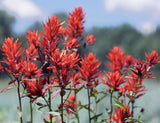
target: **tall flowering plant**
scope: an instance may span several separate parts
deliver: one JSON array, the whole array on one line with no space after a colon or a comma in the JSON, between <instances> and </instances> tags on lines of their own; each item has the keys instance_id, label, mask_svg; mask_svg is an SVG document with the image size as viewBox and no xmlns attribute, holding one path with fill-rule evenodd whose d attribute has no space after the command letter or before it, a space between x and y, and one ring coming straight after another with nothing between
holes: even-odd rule
<instances>
[{"instance_id":1,"label":"tall flowering plant","mask_svg":"<svg viewBox=\"0 0 160 123\"><path fill-rule=\"evenodd\" d=\"M35 104L39 107L38 111L45 107L48 111L47 116L43 115L42 117L45 123L61 122L64 123L68 120L72 119L76 119L78 123L80 123L80 117L79 110L84 109L88 110L88 122L104 122L129 123L140 122L140 120L135 118L134 115L135 104L136 100L143 96L147 90L143 84L145 79L153 79L151 69L155 65L159 63L159 57L157 52L153 51L150 53L145 53L146 60L141 60L133 59L131 55L128 55L122 51L120 47L114 46L106 57L111 61L105 66L111 69L111 71L106 71L102 72L98 69L101 63L97 58L95 54L91 52L83 57L77 52L81 42L84 42L84 46L92 44L96 40L92 34L87 34L85 39L83 35L84 30L84 22L85 14L82 9L82 7L77 7L74 11L70 12L68 17L68 21L64 22L56 16L52 16L44 25L43 23L44 32L36 30L27 32L26 38L28 41L28 47L22 51L21 44L17 39L16 41L11 37L5 39L1 49L3 53L4 57L2 61L0 61L0 71L5 73L9 76L10 80L8 84L9 86L0 92L1 93L12 88L17 88L19 104L18 108L20 113L20 122L23 123L25 115L23 114L22 105L22 101L23 97L28 97L30 106L30 122L33 123L34 119L34 109L33 104ZM109 100L110 104L109 106L105 103L108 110L108 114L106 114L106 118L102 119L101 117L105 112L97 113L97 108L100 102L105 98ZM84 104L83 100L79 100L79 92L85 89L88 100L86 104ZM59 103L56 109L54 103L56 95L60 97L58 101ZM107 89L103 90L98 89L99 84ZM59 43L63 42L63 48L59 48ZM37 100L41 97L42 101ZM64 23L67 26L63 26Z\"/></svg>"}]
</instances>

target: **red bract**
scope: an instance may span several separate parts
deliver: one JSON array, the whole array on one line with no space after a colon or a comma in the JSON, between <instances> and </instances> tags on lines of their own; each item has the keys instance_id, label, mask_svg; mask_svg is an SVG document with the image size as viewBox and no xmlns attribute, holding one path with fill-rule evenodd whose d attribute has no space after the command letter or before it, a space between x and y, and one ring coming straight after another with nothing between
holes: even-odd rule
<instances>
[{"instance_id":1,"label":"red bract","mask_svg":"<svg viewBox=\"0 0 160 123\"><path fill-rule=\"evenodd\" d=\"M50 69L55 73L56 77L53 77L53 81L57 82L60 86L64 85L68 85L70 82L69 83L71 76L69 72L70 70L75 69L77 65L75 64L79 61L78 57L79 57L76 52L71 53L67 53L64 49L62 52L62 53L58 50L60 49L56 49L54 53L53 52L51 56L50 60L51 58L51 63L52 63L50 67L48 68Z\"/></svg>"},{"instance_id":2,"label":"red bract","mask_svg":"<svg viewBox=\"0 0 160 123\"><path fill-rule=\"evenodd\" d=\"M137 76L133 73L132 73L129 78L128 78L126 83L124 85L124 89L122 93L123 93L131 100L129 101L133 101L134 103L135 99L136 99L144 95L145 94L141 92L144 92L148 90L145 88L146 87L142 85L142 80L137 78Z\"/></svg>"},{"instance_id":3,"label":"red bract","mask_svg":"<svg viewBox=\"0 0 160 123\"><path fill-rule=\"evenodd\" d=\"M32 44L36 47L34 48L38 48L39 50L40 46L40 40L39 42L40 36L37 31L30 31L32 30L28 31L27 36L25 36L28 40L28 44L30 44L30 45Z\"/></svg>"},{"instance_id":4,"label":"red bract","mask_svg":"<svg viewBox=\"0 0 160 123\"><path fill-rule=\"evenodd\" d=\"M76 100L75 95L71 94L67 99L67 101L63 104L65 104L65 108L67 112L67 114L68 114L72 115L73 111L74 113L75 111L78 107L76 104L79 102L77 101Z\"/></svg>"},{"instance_id":5,"label":"red bract","mask_svg":"<svg viewBox=\"0 0 160 123\"><path fill-rule=\"evenodd\" d=\"M72 81L74 85L78 85L82 83L81 81L80 74L78 73L73 73L72 76Z\"/></svg>"},{"instance_id":6,"label":"red bract","mask_svg":"<svg viewBox=\"0 0 160 123\"><path fill-rule=\"evenodd\" d=\"M130 113L130 109L131 108L127 107L127 105L124 106L127 108L121 107L122 108L117 108L115 112L115 115L110 115L111 118L117 123L135 123L132 121L127 121L127 118L131 117L133 115Z\"/></svg>"},{"instance_id":7,"label":"red bract","mask_svg":"<svg viewBox=\"0 0 160 123\"><path fill-rule=\"evenodd\" d=\"M38 69L37 64L34 63L30 61L28 62L25 61L23 67L23 71L25 75L25 76L30 78L31 77L40 77L40 75L42 71L41 69Z\"/></svg>"},{"instance_id":8,"label":"red bract","mask_svg":"<svg viewBox=\"0 0 160 123\"><path fill-rule=\"evenodd\" d=\"M80 36L81 36L81 35L84 31L84 27L83 26L84 22L83 18L84 20L85 15L82 9L82 7L79 7L75 8L75 10L71 12L68 18L68 22L69 21L67 24L68 28L67 32L70 38L76 38Z\"/></svg>"},{"instance_id":9,"label":"red bract","mask_svg":"<svg viewBox=\"0 0 160 123\"><path fill-rule=\"evenodd\" d=\"M37 50L33 44L32 44L28 47L29 48L25 50L26 59L30 61L31 60L35 60L39 57L37 56L35 56L38 50Z\"/></svg>"},{"instance_id":10,"label":"red bract","mask_svg":"<svg viewBox=\"0 0 160 123\"><path fill-rule=\"evenodd\" d=\"M105 72L106 75L108 80L106 80L105 76L102 80L102 84L103 83L109 87L109 90L116 91L120 89L120 86L123 82L123 76L117 71L109 73Z\"/></svg>"},{"instance_id":11,"label":"red bract","mask_svg":"<svg viewBox=\"0 0 160 123\"><path fill-rule=\"evenodd\" d=\"M81 45L77 44L77 39L75 38L69 38L68 41L63 41L63 42L65 46L64 48L68 50L68 49L71 50L71 49L77 51L74 49L80 46Z\"/></svg>"},{"instance_id":12,"label":"red bract","mask_svg":"<svg viewBox=\"0 0 160 123\"><path fill-rule=\"evenodd\" d=\"M44 86L47 82L46 78L41 78L38 80L34 79L30 80L25 80L21 82L24 83L25 86L27 90L28 95L26 96L28 96L32 99L31 102L31 103L37 99L37 98L42 96L46 93L46 89L44 89Z\"/></svg>"},{"instance_id":13,"label":"red bract","mask_svg":"<svg viewBox=\"0 0 160 123\"><path fill-rule=\"evenodd\" d=\"M87 42L90 44L91 44L96 40L93 35L89 35L89 33L86 37Z\"/></svg>"},{"instance_id":14,"label":"red bract","mask_svg":"<svg viewBox=\"0 0 160 123\"><path fill-rule=\"evenodd\" d=\"M81 62L80 60L81 66L82 67L78 67L79 71L80 71L82 78L81 76L82 80L83 80L87 82L87 86L94 86L93 80L95 82L97 81L95 80L103 75L99 73L102 72L98 70L98 66L99 67L101 63L97 58L96 60L96 55L92 53L89 53L87 58L87 56L85 56L84 60L83 58Z\"/></svg>"},{"instance_id":15,"label":"red bract","mask_svg":"<svg viewBox=\"0 0 160 123\"><path fill-rule=\"evenodd\" d=\"M9 67L4 69L9 73L13 74L16 77L20 76L22 71L23 60L21 59L21 55L23 54L21 46L21 43L18 43L16 40L15 43L13 38L6 38L5 40L5 44L4 42L2 46L2 51L4 52L4 56L7 58L4 58L2 62L6 63L8 66Z\"/></svg>"},{"instance_id":16,"label":"red bract","mask_svg":"<svg viewBox=\"0 0 160 123\"><path fill-rule=\"evenodd\" d=\"M45 24L43 25L45 32L46 33L41 32L43 35L42 45L44 49L44 51L43 51L46 55L50 55L51 53L52 52L56 49L58 44L57 44L60 38L61 30L60 31L61 25L61 21L58 20L57 16L52 16L49 20L45 26Z\"/></svg>"},{"instance_id":17,"label":"red bract","mask_svg":"<svg viewBox=\"0 0 160 123\"><path fill-rule=\"evenodd\" d=\"M0 72L3 72L3 67L1 66L1 62L0 64Z\"/></svg>"},{"instance_id":18,"label":"red bract","mask_svg":"<svg viewBox=\"0 0 160 123\"><path fill-rule=\"evenodd\" d=\"M110 51L107 57L111 62L108 63L107 66L108 67L112 69L114 71L120 71L122 72L129 69L129 67L134 61L132 58L132 56L128 55L125 56L125 52L122 52L120 48L121 47L113 46L115 47L111 50Z\"/></svg>"},{"instance_id":19,"label":"red bract","mask_svg":"<svg viewBox=\"0 0 160 123\"><path fill-rule=\"evenodd\" d=\"M160 61L158 61L160 57L158 55L158 51L157 53L154 49L151 53L148 53L148 56L146 52L145 51L145 55L149 64L150 67L151 65L151 67L155 65L156 64L160 63Z\"/></svg>"},{"instance_id":20,"label":"red bract","mask_svg":"<svg viewBox=\"0 0 160 123\"><path fill-rule=\"evenodd\" d=\"M150 68L148 62L139 60L136 60L135 63L134 67L132 68L134 69L131 69L137 77L135 78L140 78L141 80L145 79L149 79L154 78L149 75L152 75L152 72L148 70Z\"/></svg>"}]
</instances>

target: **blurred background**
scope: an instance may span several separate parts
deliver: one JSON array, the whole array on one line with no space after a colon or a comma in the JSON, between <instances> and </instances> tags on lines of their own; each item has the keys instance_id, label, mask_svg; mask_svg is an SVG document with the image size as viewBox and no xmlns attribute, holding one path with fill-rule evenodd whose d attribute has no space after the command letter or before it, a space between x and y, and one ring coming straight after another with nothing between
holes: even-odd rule
<instances>
[{"instance_id":1,"label":"blurred background","mask_svg":"<svg viewBox=\"0 0 160 123\"><path fill-rule=\"evenodd\" d=\"M150 51L155 50L160 54L160 1L154 0L86 0L21 0L0 0L0 48L4 40L7 37L13 36L15 39L19 39L22 43L24 49L27 45L27 40L24 38L28 30L43 30L43 24L47 21L49 17L53 15L57 15L61 20L66 20L69 12L71 12L76 6L81 6L86 14L85 23L84 28L85 26L86 31L84 35L88 33L93 34L97 40L93 46L88 46L85 50L81 50L81 54L87 54L88 52L92 52L96 53L99 60L103 62L101 66L101 70L106 70L105 65L107 62L107 58L105 57L113 46L120 46L126 53L131 55L135 58L145 59L144 52L152 52ZM154 68L154 75L158 77L155 81L152 80L145 83L148 89L143 99L138 103L146 109L143 118L146 122L151 123L160 123L160 118L159 120L160 112L160 101L159 97L160 91L160 65ZM14 114L16 109L9 107L14 107L12 102L12 106L8 100L9 99L14 99L16 104L16 98L15 94L11 92L0 94L0 122L6 117L9 123L14 119ZM0 89L7 87L8 81L1 72L0 75ZM0 50L0 59L4 58Z\"/></svg>"}]
</instances>

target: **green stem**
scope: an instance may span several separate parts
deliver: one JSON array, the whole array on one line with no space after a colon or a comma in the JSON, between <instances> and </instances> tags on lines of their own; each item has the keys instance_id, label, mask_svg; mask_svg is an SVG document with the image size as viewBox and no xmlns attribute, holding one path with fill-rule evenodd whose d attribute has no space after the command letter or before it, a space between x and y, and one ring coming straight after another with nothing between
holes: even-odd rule
<instances>
[{"instance_id":1,"label":"green stem","mask_svg":"<svg viewBox=\"0 0 160 123\"><path fill-rule=\"evenodd\" d=\"M51 112L52 111L51 106L51 94L50 89L48 90L49 96L49 100L48 98L49 102L49 111ZM52 117L53 117L51 113L50 115L50 123L52 123Z\"/></svg>"},{"instance_id":2,"label":"green stem","mask_svg":"<svg viewBox=\"0 0 160 123\"><path fill-rule=\"evenodd\" d=\"M20 123L23 123L22 116L22 106L20 92L20 83L18 79L19 78L16 78L18 85L17 91L18 93L19 106L20 116Z\"/></svg>"},{"instance_id":3,"label":"green stem","mask_svg":"<svg viewBox=\"0 0 160 123\"><path fill-rule=\"evenodd\" d=\"M30 123L33 123L33 110L31 100L30 98L30 114L31 116Z\"/></svg>"},{"instance_id":4,"label":"green stem","mask_svg":"<svg viewBox=\"0 0 160 123\"><path fill-rule=\"evenodd\" d=\"M77 121L79 123L80 123L78 111L78 108L76 108ZM75 100L74 104L76 104L77 96L76 90L75 92ZM75 88L76 88L76 87L75 86Z\"/></svg>"},{"instance_id":5,"label":"green stem","mask_svg":"<svg viewBox=\"0 0 160 123\"><path fill-rule=\"evenodd\" d=\"M112 102L113 104L112 100L113 96L113 91L111 89L110 95L111 93L110 98L110 111L111 109L110 114L112 116L113 109L113 105ZM111 116L110 119L111 121Z\"/></svg>"},{"instance_id":6,"label":"green stem","mask_svg":"<svg viewBox=\"0 0 160 123\"><path fill-rule=\"evenodd\" d=\"M64 91L62 86L61 88L61 108L60 106L61 113L61 117L62 123L64 123L63 112L63 104L64 106L63 99L63 93Z\"/></svg>"},{"instance_id":7,"label":"green stem","mask_svg":"<svg viewBox=\"0 0 160 123\"><path fill-rule=\"evenodd\" d=\"M87 87L88 97L88 113L89 119L89 123L91 123L91 119L90 108L90 95L89 91L90 91L89 87Z\"/></svg>"}]
</instances>

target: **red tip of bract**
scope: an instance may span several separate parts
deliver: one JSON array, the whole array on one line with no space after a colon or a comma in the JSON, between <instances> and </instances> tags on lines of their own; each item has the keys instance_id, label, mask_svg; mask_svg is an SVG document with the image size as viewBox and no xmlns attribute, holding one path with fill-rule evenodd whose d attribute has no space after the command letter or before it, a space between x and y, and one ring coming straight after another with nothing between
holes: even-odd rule
<instances>
[{"instance_id":1,"label":"red tip of bract","mask_svg":"<svg viewBox=\"0 0 160 123\"><path fill-rule=\"evenodd\" d=\"M85 58L80 62L81 64L81 69L79 66L78 68L80 72L82 77L81 76L82 80L87 81L87 86L94 86L95 83L92 83L97 81L95 80L103 75L99 73L102 72L98 70L98 66L99 67L101 63L97 58L96 60L96 55L92 53L89 53L87 57L86 55Z\"/></svg>"},{"instance_id":2,"label":"red tip of bract","mask_svg":"<svg viewBox=\"0 0 160 123\"><path fill-rule=\"evenodd\" d=\"M11 37L12 38L7 38L5 39L5 43L2 44L2 50L4 53L5 58L4 58L2 62L7 64L9 66L4 69L9 73L13 74L18 77L19 76L21 75L22 71L23 60L21 58L22 54L23 54L21 46L21 43L18 43L17 39L14 43L14 39Z\"/></svg>"},{"instance_id":3,"label":"red tip of bract","mask_svg":"<svg viewBox=\"0 0 160 123\"><path fill-rule=\"evenodd\" d=\"M65 108L68 114L73 115L71 114L76 111L74 110L79 107L75 104L79 102L75 100L77 99L76 98L75 95L71 94L67 99L67 101L63 104L65 104Z\"/></svg>"},{"instance_id":4,"label":"red tip of bract","mask_svg":"<svg viewBox=\"0 0 160 123\"><path fill-rule=\"evenodd\" d=\"M37 31L33 31L29 30L27 34L27 36L25 36L28 40L28 44L32 45L30 44L34 45L34 47L39 49L40 47L40 40L39 42L40 36Z\"/></svg>"},{"instance_id":5,"label":"red tip of bract","mask_svg":"<svg viewBox=\"0 0 160 123\"><path fill-rule=\"evenodd\" d=\"M84 31L84 27L83 27L85 15L83 11L81 6L80 6L76 8L75 9L75 10L71 12L68 18L68 21L70 22L67 23L68 27L68 32L71 37L76 38L80 36L81 36L81 35Z\"/></svg>"},{"instance_id":6,"label":"red tip of bract","mask_svg":"<svg viewBox=\"0 0 160 123\"><path fill-rule=\"evenodd\" d=\"M154 66L154 65L159 63L160 61L158 61L160 58L158 55L158 51L157 53L154 49L151 53L148 53L148 56L146 52L145 51L145 55L149 64L151 67Z\"/></svg>"},{"instance_id":7,"label":"red tip of bract","mask_svg":"<svg viewBox=\"0 0 160 123\"><path fill-rule=\"evenodd\" d=\"M102 79L102 83L103 83L109 87L109 89L113 90L114 91L120 90L120 86L123 82L123 76L117 71L113 72L113 71L110 73L105 73L107 77L108 80L107 81L105 77L103 78Z\"/></svg>"},{"instance_id":8,"label":"red tip of bract","mask_svg":"<svg viewBox=\"0 0 160 123\"><path fill-rule=\"evenodd\" d=\"M111 68L113 71L119 71L123 72L129 69L130 66L133 62L134 64L134 58L133 60L132 56L128 55L125 56L125 52L122 52L120 47L114 46L113 49L111 49L107 57L110 61L107 65L107 67Z\"/></svg>"},{"instance_id":9,"label":"red tip of bract","mask_svg":"<svg viewBox=\"0 0 160 123\"><path fill-rule=\"evenodd\" d=\"M92 44L95 40L96 42L96 40L93 35L89 35L89 33L86 37L86 39L89 45L90 44Z\"/></svg>"},{"instance_id":10,"label":"red tip of bract","mask_svg":"<svg viewBox=\"0 0 160 123\"><path fill-rule=\"evenodd\" d=\"M32 81L26 80L22 81L22 84L23 82L27 90L28 96L31 97L32 100L31 101L32 103L39 97L44 95L46 91L44 88L44 87L47 82L46 78L40 78L39 80L33 79Z\"/></svg>"},{"instance_id":11,"label":"red tip of bract","mask_svg":"<svg viewBox=\"0 0 160 123\"><path fill-rule=\"evenodd\" d=\"M125 123L125 122L127 119L128 118L132 116L132 114L130 112L130 107L126 105L124 106L127 108L121 107L122 108L117 108L115 112L115 115L110 115L111 118L115 121L117 122L115 123ZM126 122L129 123L133 123L135 122L129 121Z\"/></svg>"}]
</instances>

